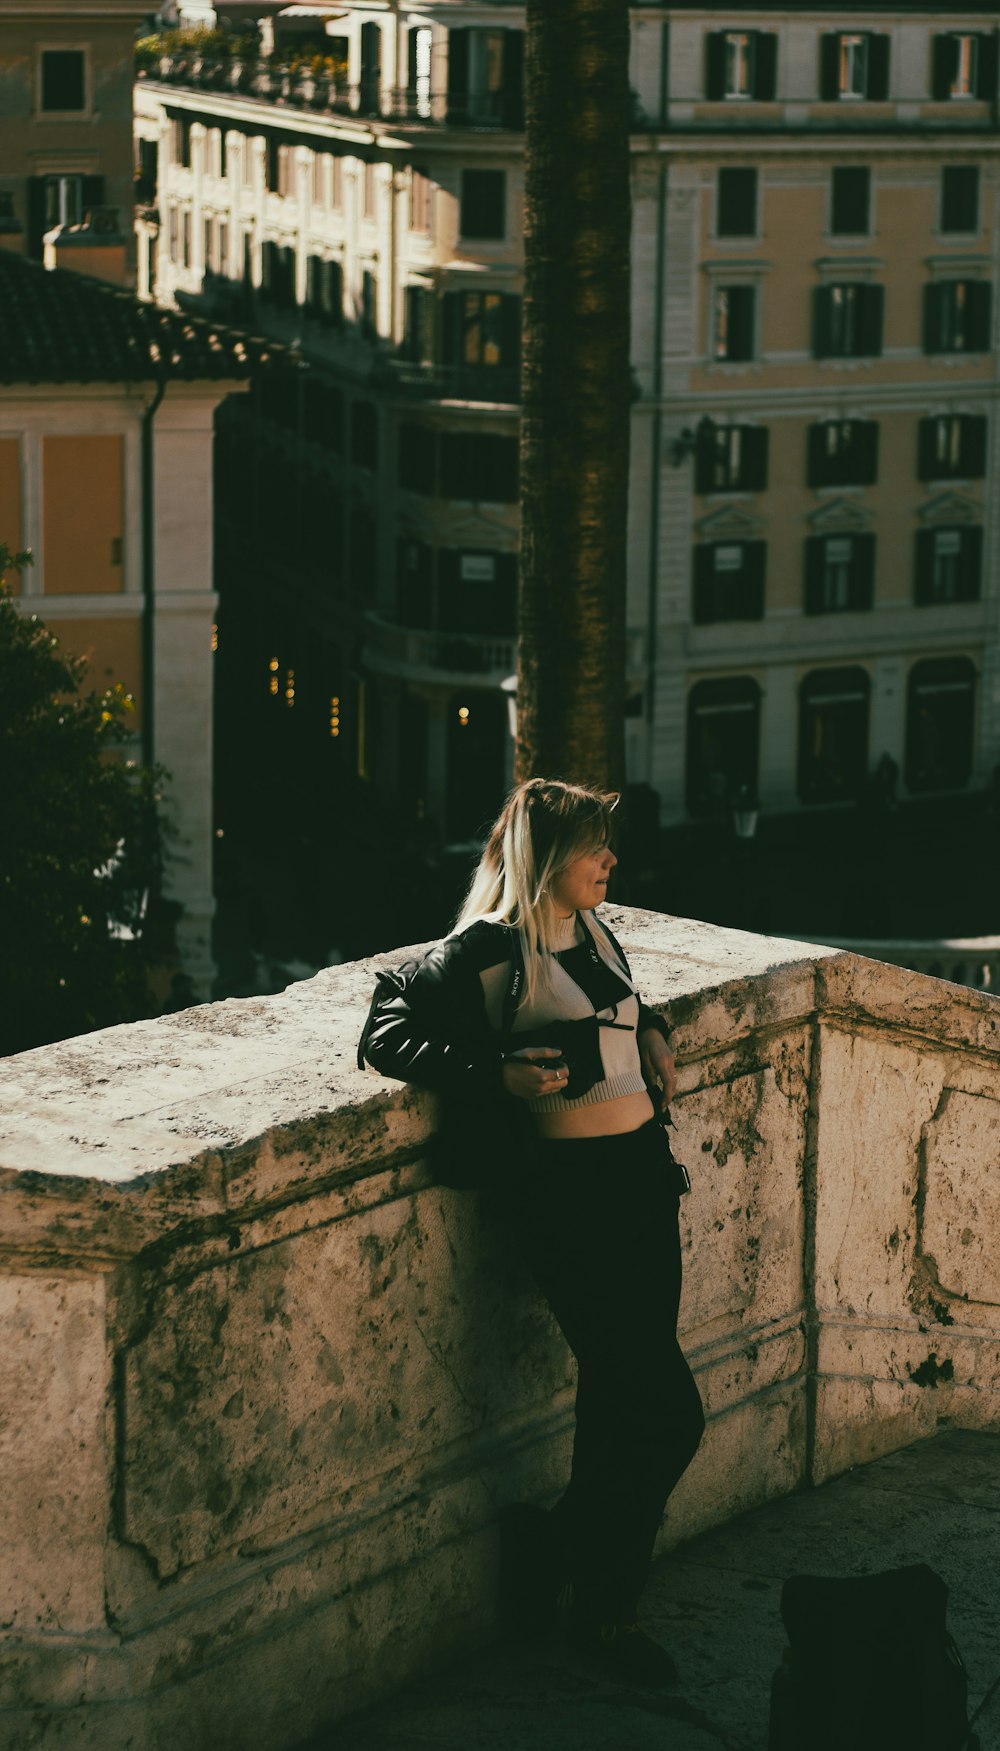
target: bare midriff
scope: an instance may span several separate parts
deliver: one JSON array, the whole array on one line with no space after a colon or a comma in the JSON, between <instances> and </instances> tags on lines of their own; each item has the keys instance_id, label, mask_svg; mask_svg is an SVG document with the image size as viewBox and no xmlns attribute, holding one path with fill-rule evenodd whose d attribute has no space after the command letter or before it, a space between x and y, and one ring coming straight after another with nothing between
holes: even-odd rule
<instances>
[{"instance_id":1,"label":"bare midriff","mask_svg":"<svg viewBox=\"0 0 1000 1751\"><path fill-rule=\"evenodd\" d=\"M549 1138L579 1138L614 1135L638 1130L654 1116L653 1104L648 1093L642 1091L595 1104L569 1108L561 1112L536 1113L532 1116L539 1135Z\"/></svg>"}]
</instances>

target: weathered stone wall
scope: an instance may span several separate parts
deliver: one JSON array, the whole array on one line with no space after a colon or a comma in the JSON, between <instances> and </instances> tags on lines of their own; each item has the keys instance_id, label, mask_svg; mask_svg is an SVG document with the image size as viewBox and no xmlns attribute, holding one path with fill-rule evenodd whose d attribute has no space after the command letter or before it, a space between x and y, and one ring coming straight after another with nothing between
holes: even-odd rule
<instances>
[{"instance_id":1,"label":"weathered stone wall","mask_svg":"<svg viewBox=\"0 0 1000 1751\"><path fill-rule=\"evenodd\" d=\"M423 1159L433 1103L354 1067L354 1047L371 989L371 963L332 969L276 998L218 1004L30 1053L0 1064L1 1291L7 1338L0 1359L0 1742L7 1749L278 1751L432 1661L481 1641L494 1628L495 1510L507 1499L556 1492L568 1466L573 1368L554 1324L473 1196L432 1186ZM676 1146L695 1183L682 1208L687 1253L682 1325L710 1417L703 1448L672 1502L664 1537L673 1540L750 1505L930 1432L940 1414L991 1427L1000 1413L1000 1293L997 1289L998 1000L846 955L646 914L610 912L649 1000L668 1006L682 1063Z\"/></svg>"}]
</instances>

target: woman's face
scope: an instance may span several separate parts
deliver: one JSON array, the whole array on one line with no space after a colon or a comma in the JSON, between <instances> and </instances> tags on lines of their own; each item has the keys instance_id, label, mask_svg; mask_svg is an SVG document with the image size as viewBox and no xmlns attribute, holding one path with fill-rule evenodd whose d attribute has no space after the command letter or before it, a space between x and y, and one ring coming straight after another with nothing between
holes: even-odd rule
<instances>
[{"instance_id":1,"label":"woman's face","mask_svg":"<svg viewBox=\"0 0 1000 1751\"><path fill-rule=\"evenodd\" d=\"M575 911L593 909L606 898L608 876L618 860L610 847L604 844L578 857L558 871L550 882L550 894L557 913L562 916L568 916Z\"/></svg>"}]
</instances>

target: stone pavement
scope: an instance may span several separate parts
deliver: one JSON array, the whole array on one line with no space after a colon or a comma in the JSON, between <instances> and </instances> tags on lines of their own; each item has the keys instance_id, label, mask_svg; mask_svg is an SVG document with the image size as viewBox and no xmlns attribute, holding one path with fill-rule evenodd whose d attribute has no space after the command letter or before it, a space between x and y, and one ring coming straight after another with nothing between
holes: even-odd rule
<instances>
[{"instance_id":1,"label":"stone pavement","mask_svg":"<svg viewBox=\"0 0 1000 1751\"><path fill-rule=\"evenodd\" d=\"M785 1644L778 1606L782 1580L793 1573L860 1574L925 1560L943 1576L950 1588L949 1627L967 1663L972 1713L1000 1673L1000 1434L948 1430L818 1488L772 1503L691 1541L657 1563L644 1599L643 1623L674 1650L683 1676L677 1693L627 1690L587 1673L559 1646L531 1651L509 1645L496 1647L409 1687L375 1710L339 1724L299 1751L717 1751L766 1751L770 1677ZM983 1751L1000 1751L1000 1688L977 1721Z\"/></svg>"}]
</instances>

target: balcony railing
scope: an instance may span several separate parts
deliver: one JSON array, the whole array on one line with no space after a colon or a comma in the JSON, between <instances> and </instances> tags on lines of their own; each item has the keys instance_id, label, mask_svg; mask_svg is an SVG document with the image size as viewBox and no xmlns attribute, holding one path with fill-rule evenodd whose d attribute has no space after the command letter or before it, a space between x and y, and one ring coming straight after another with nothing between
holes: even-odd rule
<instances>
[{"instance_id":1,"label":"balcony railing","mask_svg":"<svg viewBox=\"0 0 1000 1751\"><path fill-rule=\"evenodd\" d=\"M372 613L366 614L365 659L379 672L414 675L419 671L429 678L478 677L495 684L516 669L516 640L514 636L453 632L444 632L407 628L391 623Z\"/></svg>"},{"instance_id":2,"label":"balcony railing","mask_svg":"<svg viewBox=\"0 0 1000 1751\"><path fill-rule=\"evenodd\" d=\"M137 76L201 90L227 92L316 112L346 115L362 119L397 121L416 126L444 126L464 129L523 130L523 104L519 95L504 91L480 93L429 93L418 87L383 89L368 80L355 85L326 73L282 66L267 58L213 57L184 52L162 55L139 66Z\"/></svg>"},{"instance_id":3,"label":"balcony railing","mask_svg":"<svg viewBox=\"0 0 1000 1751\"><path fill-rule=\"evenodd\" d=\"M517 406L521 399L520 370L515 367L448 365L426 362L416 362L398 358L380 360L377 374L386 388L399 390L410 396L433 400L457 400Z\"/></svg>"}]
</instances>

